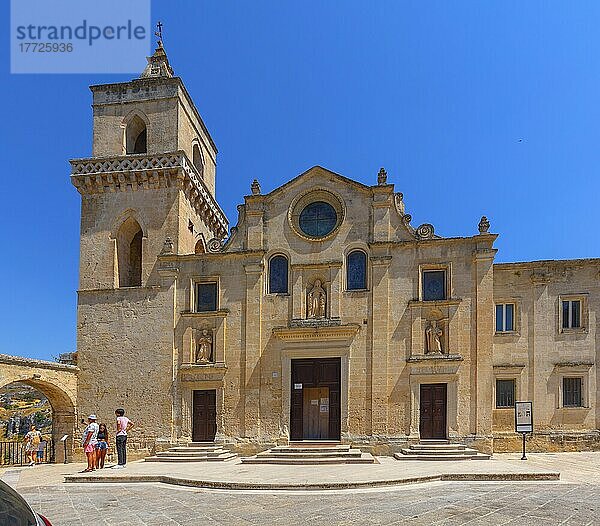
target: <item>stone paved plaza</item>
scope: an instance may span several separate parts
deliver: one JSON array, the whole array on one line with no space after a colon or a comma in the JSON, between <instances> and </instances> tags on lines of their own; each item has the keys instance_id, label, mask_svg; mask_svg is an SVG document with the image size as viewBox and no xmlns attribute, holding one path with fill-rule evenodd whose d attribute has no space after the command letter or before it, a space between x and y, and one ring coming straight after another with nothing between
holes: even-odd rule
<instances>
[{"instance_id":1,"label":"stone paved plaza","mask_svg":"<svg viewBox=\"0 0 600 526\"><path fill-rule=\"evenodd\" d=\"M96 525L120 525L233 524L238 525L307 524L346 525L396 524L491 525L501 524L552 525L556 524L579 525L600 525L600 453L562 453L558 454L529 454L529 468L561 472L561 481L533 482L435 482L366 489L304 491L265 491L221 490L174 486L160 483L64 483L64 477L83 468L80 464L56 465L0 470L0 478L15 487L36 509L50 518L55 526ZM395 465L399 474L407 470L424 472L434 469L434 463L445 472L464 470L465 463L422 462L422 469L396 460L387 464L389 469ZM498 466L513 463L521 465L517 455L495 455ZM204 464L189 468L208 475L215 470L214 466ZM124 472L139 470L143 463L132 463ZM346 466L348 478L356 467ZM296 468L287 467L291 479ZM162 465L162 469L168 472L174 467ZM485 461L465 461L476 465Z\"/></svg>"},{"instance_id":2,"label":"stone paved plaza","mask_svg":"<svg viewBox=\"0 0 600 526\"><path fill-rule=\"evenodd\" d=\"M529 526L562 524L575 525L600 524L600 485L543 482L533 483L459 483L451 482L403 486L392 489L302 492L275 492L211 490L175 487L158 484L66 484L33 488L22 492L34 507L51 518L56 526L97 525L184 525L216 524L241 526L248 525L310 525L315 524L340 525L417 524L470 525L525 524Z\"/></svg>"}]
</instances>

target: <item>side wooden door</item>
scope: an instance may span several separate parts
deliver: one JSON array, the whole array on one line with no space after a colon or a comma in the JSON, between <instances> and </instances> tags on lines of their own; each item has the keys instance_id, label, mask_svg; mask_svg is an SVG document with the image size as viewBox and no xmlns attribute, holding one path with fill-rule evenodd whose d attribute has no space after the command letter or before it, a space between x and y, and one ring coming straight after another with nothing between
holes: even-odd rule
<instances>
[{"instance_id":1,"label":"side wooden door","mask_svg":"<svg viewBox=\"0 0 600 526\"><path fill-rule=\"evenodd\" d=\"M446 439L446 419L447 397L447 384L425 384L420 386L420 439Z\"/></svg>"},{"instance_id":2,"label":"side wooden door","mask_svg":"<svg viewBox=\"0 0 600 526\"><path fill-rule=\"evenodd\" d=\"M195 442L213 442L216 434L216 390L197 390L193 392L193 410L192 433L192 440Z\"/></svg>"}]
</instances>

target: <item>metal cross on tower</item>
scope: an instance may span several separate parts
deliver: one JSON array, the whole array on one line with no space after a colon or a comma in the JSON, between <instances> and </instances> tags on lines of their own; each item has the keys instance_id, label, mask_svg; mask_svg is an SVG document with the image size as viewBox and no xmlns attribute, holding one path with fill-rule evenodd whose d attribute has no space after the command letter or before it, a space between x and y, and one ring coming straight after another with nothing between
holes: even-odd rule
<instances>
[{"instance_id":1,"label":"metal cross on tower","mask_svg":"<svg viewBox=\"0 0 600 526\"><path fill-rule=\"evenodd\" d=\"M162 46L163 42L161 41L163 40L162 35L162 31L163 25L159 20L156 25L157 27L157 31L155 31L155 35L158 39L158 45L161 46Z\"/></svg>"}]
</instances>

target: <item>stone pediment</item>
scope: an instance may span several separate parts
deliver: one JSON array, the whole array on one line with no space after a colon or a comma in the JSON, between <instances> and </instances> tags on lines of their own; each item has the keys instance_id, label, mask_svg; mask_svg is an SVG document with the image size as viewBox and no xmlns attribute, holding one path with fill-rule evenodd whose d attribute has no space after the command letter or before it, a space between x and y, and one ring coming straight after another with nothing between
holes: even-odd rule
<instances>
[{"instance_id":1,"label":"stone pediment","mask_svg":"<svg viewBox=\"0 0 600 526\"><path fill-rule=\"evenodd\" d=\"M264 195L270 197L276 196L281 193L286 193L296 186L298 186L313 178L323 179L324 178L339 184L353 187L367 194L371 192L371 188L368 186L320 166L317 165L310 168L269 193Z\"/></svg>"}]
</instances>

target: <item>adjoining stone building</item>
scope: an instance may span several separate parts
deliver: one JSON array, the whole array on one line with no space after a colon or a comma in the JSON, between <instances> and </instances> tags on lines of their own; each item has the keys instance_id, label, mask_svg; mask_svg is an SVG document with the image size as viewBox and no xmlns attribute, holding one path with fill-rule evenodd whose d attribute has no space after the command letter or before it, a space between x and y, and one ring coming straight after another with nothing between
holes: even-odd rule
<instances>
[{"instance_id":1,"label":"adjoining stone building","mask_svg":"<svg viewBox=\"0 0 600 526\"><path fill-rule=\"evenodd\" d=\"M547 449L595 447L598 443L600 414L597 387L598 340L596 313L600 311L600 260L548 261L494 265L496 236L484 217L472 237L440 238L429 223L413 228L402 198L382 169L371 187L316 166L269 193L262 194L257 180L240 206L236 226L231 229L215 197L217 148L181 80L175 77L160 43L141 77L130 82L93 86L93 157L72 161L72 181L81 195L81 245L77 327L78 413L95 412L108 421L115 407L124 406L137 425L137 436L154 443L217 440L249 452L292 440L338 440L369 446L382 453L424 438L449 438L489 451L518 447L512 406L517 399L533 400L537 447Z\"/></svg>"}]
</instances>

